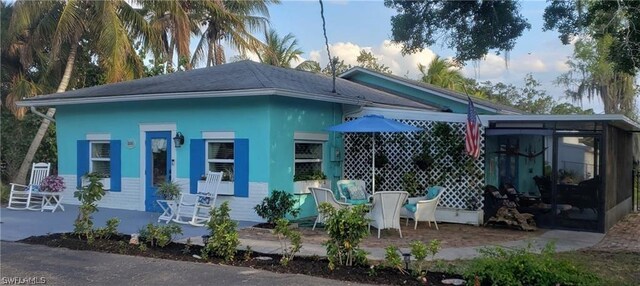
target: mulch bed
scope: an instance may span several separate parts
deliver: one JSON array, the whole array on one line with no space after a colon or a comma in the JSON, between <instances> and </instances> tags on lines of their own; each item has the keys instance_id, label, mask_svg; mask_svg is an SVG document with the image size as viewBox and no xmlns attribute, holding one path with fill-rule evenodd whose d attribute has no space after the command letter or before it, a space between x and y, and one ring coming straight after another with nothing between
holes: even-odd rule
<instances>
[{"instance_id":1,"label":"mulch bed","mask_svg":"<svg viewBox=\"0 0 640 286\"><path fill-rule=\"evenodd\" d=\"M339 267L329 271L327 258L311 257L296 257L286 266L279 265L280 255L266 254L254 252L250 255L251 259L245 261L245 251L238 251L235 260L230 263L226 263L221 259L214 257L207 261L193 257L193 255L200 255L202 247L197 245L184 246L186 244L172 243L163 248L149 247L143 251L139 246L128 244L130 236L126 235L113 236L109 239L96 239L92 244L88 244L86 240L81 239L69 233L30 237L20 241L21 243L45 245L51 247L61 247L76 250L84 250L164 259L205 263L224 264L265 270L280 273L302 274L344 281L373 284L410 285L426 285L409 275L404 275L395 269L376 267L375 275L370 275L370 268L362 266L346 267ZM462 278L458 275L435 272L427 272L428 285L445 285L440 282L446 278ZM254 257L272 257L272 260L259 260Z\"/></svg>"}]
</instances>

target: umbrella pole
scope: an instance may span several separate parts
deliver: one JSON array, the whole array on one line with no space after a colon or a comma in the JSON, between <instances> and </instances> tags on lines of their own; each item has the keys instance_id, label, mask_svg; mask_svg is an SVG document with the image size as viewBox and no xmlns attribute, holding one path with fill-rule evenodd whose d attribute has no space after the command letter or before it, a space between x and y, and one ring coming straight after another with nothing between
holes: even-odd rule
<instances>
[{"instance_id":1,"label":"umbrella pole","mask_svg":"<svg viewBox=\"0 0 640 286\"><path fill-rule=\"evenodd\" d=\"M375 192L375 151L376 150L375 143L375 133L373 133L372 136L372 194L376 193Z\"/></svg>"}]
</instances>

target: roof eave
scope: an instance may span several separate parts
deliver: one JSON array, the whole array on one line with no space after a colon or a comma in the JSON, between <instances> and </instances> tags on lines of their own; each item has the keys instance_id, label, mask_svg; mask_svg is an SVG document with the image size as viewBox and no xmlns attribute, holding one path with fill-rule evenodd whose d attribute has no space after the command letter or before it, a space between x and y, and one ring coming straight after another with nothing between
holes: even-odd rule
<instances>
[{"instance_id":1,"label":"roof eave","mask_svg":"<svg viewBox=\"0 0 640 286\"><path fill-rule=\"evenodd\" d=\"M194 92L172 93L149 94L137 95L107 96L93 97L67 98L39 99L18 101L16 105L22 107L28 107L32 106L36 107L87 104L123 102L164 100L179 99L216 98L225 97L241 97L252 96L275 95L297 98L307 99L346 104L364 105L369 104L369 101L358 99L353 99L313 93L307 93L287 90L274 88L268 88L264 89L235 90L227 91L216 91Z\"/></svg>"}]
</instances>

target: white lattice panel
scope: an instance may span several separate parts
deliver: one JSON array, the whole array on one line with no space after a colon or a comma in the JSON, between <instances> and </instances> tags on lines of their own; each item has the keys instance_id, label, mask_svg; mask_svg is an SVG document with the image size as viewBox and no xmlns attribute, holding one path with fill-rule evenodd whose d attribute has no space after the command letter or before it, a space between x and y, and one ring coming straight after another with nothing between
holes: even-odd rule
<instances>
[{"instance_id":1,"label":"white lattice panel","mask_svg":"<svg viewBox=\"0 0 640 286\"><path fill-rule=\"evenodd\" d=\"M438 185L445 187L446 191L443 195L440 205L446 207L476 210L482 206L482 188L484 184L484 141L481 139L481 149L480 158L475 160L465 154L453 159L450 155L442 156L437 156L439 148L449 148L449 143L441 142L440 137L433 135L433 130L436 124L446 124L450 126L458 139L464 143L465 123L455 122L441 122L418 120L397 120L404 123L424 129L424 132L394 133L376 133L376 150L383 153L388 159L388 163L380 168L376 168L376 189L380 191L402 190L402 178L406 173L414 172L420 185L424 187ZM371 184L372 134L366 134L346 133L344 137L345 150L344 163L344 176L348 179L364 179L370 188ZM427 171L420 170L413 162L413 157L421 153L423 142L427 142L430 155L437 157ZM462 160L460 164L455 164L453 160ZM482 139L484 131L481 127L480 133ZM470 166L462 168L455 168L460 166ZM351 120L355 118L347 118Z\"/></svg>"}]
</instances>

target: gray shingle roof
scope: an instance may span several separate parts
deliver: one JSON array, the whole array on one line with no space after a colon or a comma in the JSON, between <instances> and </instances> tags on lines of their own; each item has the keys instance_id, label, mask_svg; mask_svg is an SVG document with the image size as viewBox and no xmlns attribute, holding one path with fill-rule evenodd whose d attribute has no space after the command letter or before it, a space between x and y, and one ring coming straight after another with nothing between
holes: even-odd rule
<instances>
[{"instance_id":1,"label":"gray shingle roof","mask_svg":"<svg viewBox=\"0 0 640 286\"><path fill-rule=\"evenodd\" d=\"M123 82L103 85L25 99L20 104L28 106L42 101L75 99L74 103L82 103L76 99L100 98L108 97L112 99L134 96L141 100L150 99L161 94L234 91L269 89L276 89L296 93L303 93L323 96L327 101L354 100L364 101L365 105L376 106L385 105L425 109L433 109L433 107L404 98L393 94L367 87L341 78L336 78L336 87L337 93L332 93L332 81L331 77L320 74L276 67L247 60L208 68L203 68Z\"/></svg>"}]
</instances>

